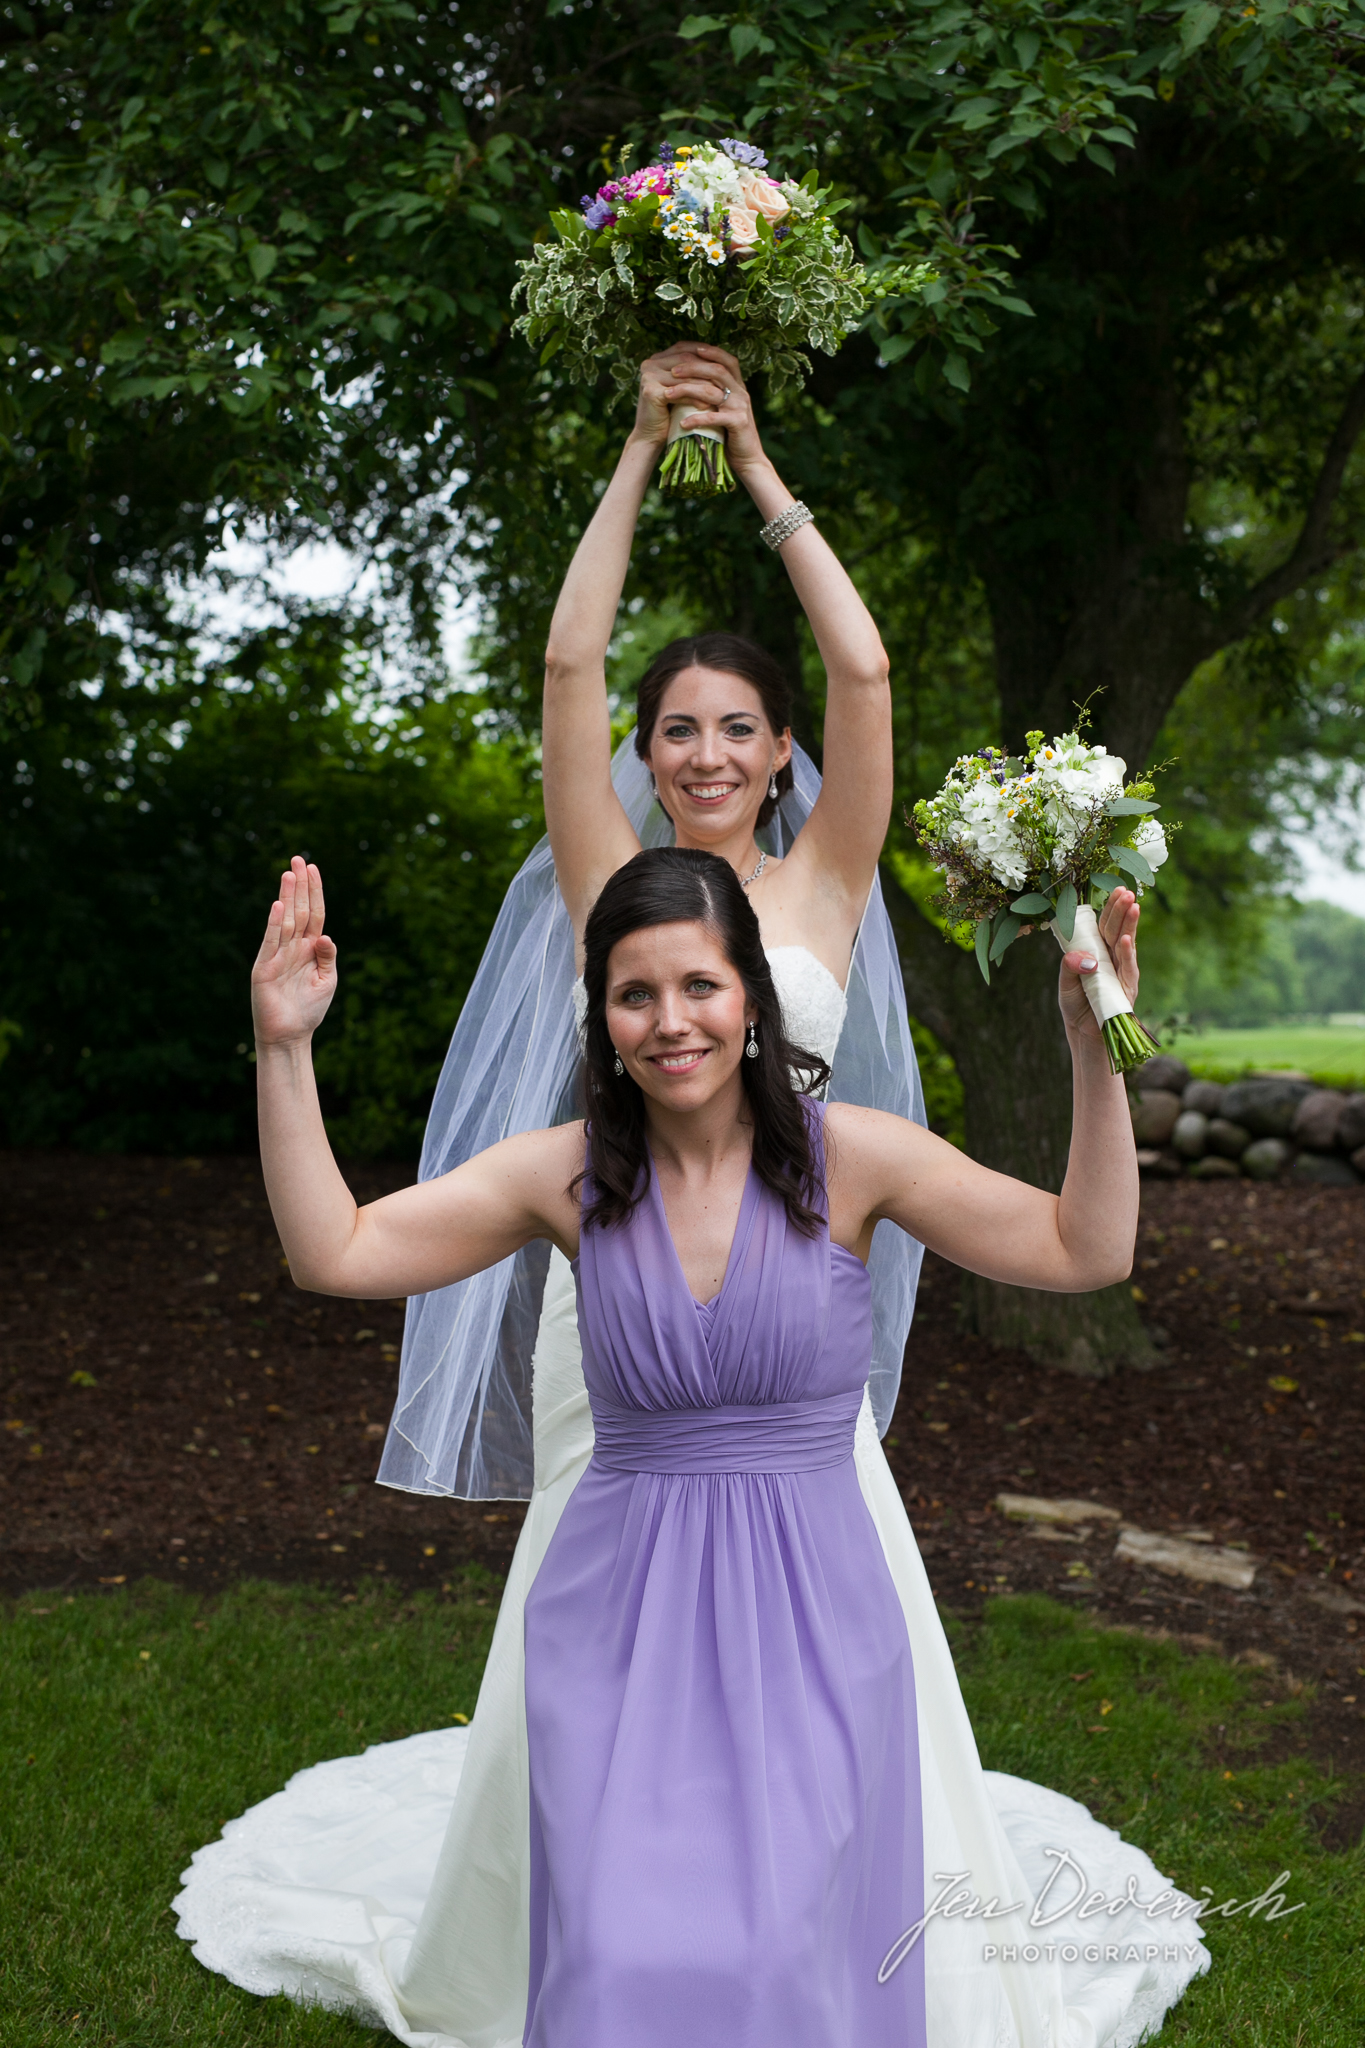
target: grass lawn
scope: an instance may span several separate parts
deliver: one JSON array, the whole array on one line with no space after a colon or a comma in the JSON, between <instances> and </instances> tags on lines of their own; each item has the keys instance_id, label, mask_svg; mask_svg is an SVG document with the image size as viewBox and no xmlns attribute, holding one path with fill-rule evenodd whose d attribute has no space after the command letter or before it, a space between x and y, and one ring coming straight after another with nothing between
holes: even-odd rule
<instances>
[{"instance_id":1,"label":"grass lawn","mask_svg":"<svg viewBox=\"0 0 1365 2048\"><path fill-rule=\"evenodd\" d=\"M346 2018L247 1995L202 1970L176 1936L168 1905L192 1850L299 1768L471 1712L496 1598L476 1573L441 1596L368 1588L357 1597L252 1583L210 1600L151 1582L110 1595L32 1596L0 1608L0 1738L6 1763L0 1890L0 2004L6 2048L77 2042L151 2048L207 2043L359 2048L377 2037ZM1263 1676L1125 1633L1098 1630L1054 1601L1029 1595L993 1602L982 1625L952 1624L955 1651L986 1764L1058 1786L1139 1844L1187 1890L1247 1899L1288 1867L1287 1896L1306 1909L1278 1922L1213 1920L1208 1934L1215 1970L1191 1990L1158 2039L1185 2048L1358 2048L1365 2035L1365 1851L1333 1856L1319 1846L1306 1811L1341 1790L1304 1763L1257 1761L1303 1701L1266 1702Z\"/></svg>"},{"instance_id":2,"label":"grass lawn","mask_svg":"<svg viewBox=\"0 0 1365 2048\"><path fill-rule=\"evenodd\" d=\"M1183 1059L1197 1076L1217 1081L1233 1081L1247 1069L1290 1069L1303 1072L1323 1085L1365 1087L1365 1030L1350 1026L1284 1024L1242 1029L1207 1029L1171 1042L1169 1049Z\"/></svg>"}]
</instances>

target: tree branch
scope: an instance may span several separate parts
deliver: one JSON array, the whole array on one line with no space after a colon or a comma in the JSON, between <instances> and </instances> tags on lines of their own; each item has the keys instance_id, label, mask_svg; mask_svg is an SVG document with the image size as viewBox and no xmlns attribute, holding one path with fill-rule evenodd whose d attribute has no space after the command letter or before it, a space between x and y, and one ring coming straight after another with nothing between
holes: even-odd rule
<instances>
[{"instance_id":1,"label":"tree branch","mask_svg":"<svg viewBox=\"0 0 1365 2048\"><path fill-rule=\"evenodd\" d=\"M1228 641L1242 637L1274 605L1302 582L1325 569L1344 548L1330 539L1327 531L1348 462L1365 424L1365 374L1361 375L1351 390L1327 448L1304 521L1291 554L1280 567L1269 572L1219 619Z\"/></svg>"}]
</instances>

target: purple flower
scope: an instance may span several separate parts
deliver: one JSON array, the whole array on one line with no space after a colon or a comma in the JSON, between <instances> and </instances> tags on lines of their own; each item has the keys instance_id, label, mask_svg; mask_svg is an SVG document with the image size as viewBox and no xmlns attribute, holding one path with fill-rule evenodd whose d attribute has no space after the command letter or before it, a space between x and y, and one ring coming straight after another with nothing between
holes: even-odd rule
<instances>
[{"instance_id":1,"label":"purple flower","mask_svg":"<svg viewBox=\"0 0 1365 2048\"><path fill-rule=\"evenodd\" d=\"M768 163L766 155L754 145L737 138L721 138L718 146L726 152L734 162L757 169L765 169Z\"/></svg>"},{"instance_id":2,"label":"purple flower","mask_svg":"<svg viewBox=\"0 0 1365 2048\"><path fill-rule=\"evenodd\" d=\"M584 195L581 201L586 224L592 231L600 230L614 223L616 216L610 205L600 198L594 198Z\"/></svg>"},{"instance_id":3,"label":"purple flower","mask_svg":"<svg viewBox=\"0 0 1365 2048\"><path fill-rule=\"evenodd\" d=\"M672 167L676 159L676 152L674 146L670 143L663 143L657 153L657 162L663 168L668 169Z\"/></svg>"}]
</instances>

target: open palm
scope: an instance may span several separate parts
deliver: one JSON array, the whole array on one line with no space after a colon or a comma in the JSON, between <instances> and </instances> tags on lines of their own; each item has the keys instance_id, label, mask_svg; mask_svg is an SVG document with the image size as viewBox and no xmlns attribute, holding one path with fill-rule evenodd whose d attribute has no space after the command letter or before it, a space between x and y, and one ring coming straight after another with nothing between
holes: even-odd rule
<instances>
[{"instance_id":1,"label":"open palm","mask_svg":"<svg viewBox=\"0 0 1365 2048\"><path fill-rule=\"evenodd\" d=\"M336 946L324 933L325 905L319 869L295 855L289 872L282 875L278 900L272 905L262 943L252 973L252 1006L258 1044L280 1044L308 1039L324 1018L337 986Z\"/></svg>"}]
</instances>

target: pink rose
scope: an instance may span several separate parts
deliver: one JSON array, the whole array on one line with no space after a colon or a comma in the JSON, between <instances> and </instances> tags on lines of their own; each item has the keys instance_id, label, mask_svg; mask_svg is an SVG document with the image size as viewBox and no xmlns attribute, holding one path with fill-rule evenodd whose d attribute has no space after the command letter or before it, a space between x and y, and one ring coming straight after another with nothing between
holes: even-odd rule
<instances>
[{"instance_id":1,"label":"pink rose","mask_svg":"<svg viewBox=\"0 0 1365 2048\"><path fill-rule=\"evenodd\" d=\"M760 175L751 175L744 180L744 194L746 205L772 222L779 220L790 211L789 203L774 180Z\"/></svg>"},{"instance_id":2,"label":"pink rose","mask_svg":"<svg viewBox=\"0 0 1365 2048\"><path fill-rule=\"evenodd\" d=\"M754 246L757 240L756 213L752 207L733 203L727 208L729 224L728 238L731 248L746 248Z\"/></svg>"}]
</instances>

